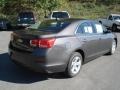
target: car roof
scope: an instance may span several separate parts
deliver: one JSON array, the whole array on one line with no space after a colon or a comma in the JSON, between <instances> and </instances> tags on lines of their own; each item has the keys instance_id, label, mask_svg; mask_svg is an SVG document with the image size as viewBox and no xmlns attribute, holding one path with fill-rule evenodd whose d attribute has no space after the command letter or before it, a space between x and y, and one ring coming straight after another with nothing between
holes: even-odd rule
<instances>
[{"instance_id":1,"label":"car roof","mask_svg":"<svg viewBox=\"0 0 120 90\"><path fill-rule=\"evenodd\" d=\"M120 14L110 14L113 16L120 16Z\"/></svg>"}]
</instances>

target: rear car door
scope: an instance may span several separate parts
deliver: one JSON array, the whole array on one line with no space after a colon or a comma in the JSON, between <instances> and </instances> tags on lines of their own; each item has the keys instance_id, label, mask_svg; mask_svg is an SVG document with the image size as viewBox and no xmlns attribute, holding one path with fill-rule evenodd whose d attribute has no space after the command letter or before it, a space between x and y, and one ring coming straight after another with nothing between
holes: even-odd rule
<instances>
[{"instance_id":1,"label":"rear car door","mask_svg":"<svg viewBox=\"0 0 120 90\"><path fill-rule=\"evenodd\" d=\"M85 53L86 61L88 61L94 58L98 55L99 55L100 49L100 41L99 43L100 38L96 35L95 30L91 22L85 22L81 24L80 24L78 28L76 33L77 37L82 45L83 46L81 46Z\"/></svg>"}]
</instances>

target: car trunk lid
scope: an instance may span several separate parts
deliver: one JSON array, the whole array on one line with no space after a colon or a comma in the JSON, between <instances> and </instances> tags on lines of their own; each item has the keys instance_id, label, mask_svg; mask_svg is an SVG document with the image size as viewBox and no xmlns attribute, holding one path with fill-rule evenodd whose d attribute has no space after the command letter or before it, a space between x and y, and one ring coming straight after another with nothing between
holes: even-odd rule
<instances>
[{"instance_id":1,"label":"car trunk lid","mask_svg":"<svg viewBox=\"0 0 120 90\"><path fill-rule=\"evenodd\" d=\"M31 40L38 40L43 39L47 40L51 38L55 38L56 36L57 35L50 32L45 32L34 30L25 30L27 31L23 30L25 31L21 30L23 31L15 31L14 34L13 32L11 37L12 39L11 38L14 47L24 50L28 50L32 51L35 47L31 46L30 42L31 44ZM46 42L47 41L42 42L45 44Z\"/></svg>"}]
</instances>

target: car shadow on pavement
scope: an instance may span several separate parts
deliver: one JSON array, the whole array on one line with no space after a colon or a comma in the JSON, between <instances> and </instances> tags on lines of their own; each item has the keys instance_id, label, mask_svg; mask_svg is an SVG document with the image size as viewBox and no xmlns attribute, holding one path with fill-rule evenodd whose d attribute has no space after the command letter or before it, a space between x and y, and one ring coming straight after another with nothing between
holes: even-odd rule
<instances>
[{"instance_id":1,"label":"car shadow on pavement","mask_svg":"<svg viewBox=\"0 0 120 90\"><path fill-rule=\"evenodd\" d=\"M21 68L14 64L9 58L8 54L6 53L2 54L0 54L0 81L3 81L15 83L21 83L26 84L33 83L39 81L48 80L48 77L46 75L42 75L38 73L28 71L28 70Z\"/></svg>"},{"instance_id":2,"label":"car shadow on pavement","mask_svg":"<svg viewBox=\"0 0 120 90\"><path fill-rule=\"evenodd\" d=\"M18 66L11 61L9 57L8 53L2 53L4 54L0 54L0 81L2 81L14 83L28 84L32 83L37 82L48 80L50 79L48 78L59 79L63 79L65 78L63 74L59 73L53 74L43 74L34 72L23 68Z\"/></svg>"}]
</instances>

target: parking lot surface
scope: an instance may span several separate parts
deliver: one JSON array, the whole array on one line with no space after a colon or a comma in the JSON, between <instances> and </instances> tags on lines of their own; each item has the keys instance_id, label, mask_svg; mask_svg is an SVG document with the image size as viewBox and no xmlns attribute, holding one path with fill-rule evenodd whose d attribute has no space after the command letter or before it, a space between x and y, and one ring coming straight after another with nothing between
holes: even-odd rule
<instances>
[{"instance_id":1,"label":"parking lot surface","mask_svg":"<svg viewBox=\"0 0 120 90\"><path fill-rule=\"evenodd\" d=\"M81 71L79 75L73 78L66 78L61 74L53 74L49 75L45 74L35 73L27 70L16 65L9 59L8 52L8 45L10 38L10 36L11 32L4 31L0 31L0 90L120 90L120 42L118 42L118 46L117 50L114 55L110 56L105 55L105 56L100 57L84 65L83 66ZM118 41L120 41L120 33L118 32L117 31Z\"/></svg>"}]
</instances>

